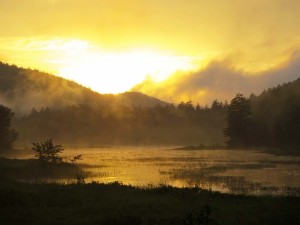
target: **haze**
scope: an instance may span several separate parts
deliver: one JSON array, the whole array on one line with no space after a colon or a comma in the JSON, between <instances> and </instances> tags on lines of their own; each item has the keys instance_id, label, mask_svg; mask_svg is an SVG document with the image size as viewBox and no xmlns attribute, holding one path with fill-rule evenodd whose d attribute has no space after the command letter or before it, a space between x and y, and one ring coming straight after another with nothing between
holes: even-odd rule
<instances>
[{"instance_id":1,"label":"haze","mask_svg":"<svg viewBox=\"0 0 300 225\"><path fill-rule=\"evenodd\" d=\"M299 55L300 43L300 2L296 0L255 0L251 1L233 0L187 0L183 1L159 0L104 0L100 1L92 0L1 0L0 5L0 60L25 67L36 68L76 81L101 93L117 93L132 90L138 91L173 102L190 99L205 104L216 98L222 100L229 99L238 91L247 94L251 91L259 92L267 87L299 78L300 59Z\"/></svg>"}]
</instances>

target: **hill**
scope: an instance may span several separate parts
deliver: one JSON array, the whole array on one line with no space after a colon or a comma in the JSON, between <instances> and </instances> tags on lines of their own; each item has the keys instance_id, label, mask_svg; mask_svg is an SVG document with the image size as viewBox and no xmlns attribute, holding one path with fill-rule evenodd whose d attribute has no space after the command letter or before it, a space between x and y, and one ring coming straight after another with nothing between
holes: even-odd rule
<instances>
[{"instance_id":1,"label":"hill","mask_svg":"<svg viewBox=\"0 0 300 225\"><path fill-rule=\"evenodd\" d=\"M173 144L223 143L222 130L224 125L223 118L225 108L215 109L203 108L196 108L189 102L180 104L178 107L137 92L128 92L115 95L97 93L72 81L68 80L46 73L35 70L21 68L16 66L0 63L0 103L12 109L16 114L12 126L19 133L16 145L22 147L36 141L52 138L63 145L82 146L129 145L145 144L150 145Z\"/></svg>"},{"instance_id":2,"label":"hill","mask_svg":"<svg viewBox=\"0 0 300 225\"><path fill-rule=\"evenodd\" d=\"M184 145L199 144L220 146L224 144L223 130L226 126L227 103L215 101L210 107L193 106L192 102L181 103L176 107L151 97L135 92L129 92L117 95L105 95L94 92L74 82L34 70L20 68L1 63L0 68L0 103L10 107L19 115L14 122L14 128L19 134L18 144L23 146L34 141L52 138L65 145L82 146L125 145L166 145ZM300 111L300 79L266 90L258 96L250 95L251 109L251 126L246 130L250 130L249 136L252 147L270 147L290 149L299 149L300 143L300 123L299 119Z\"/></svg>"},{"instance_id":3,"label":"hill","mask_svg":"<svg viewBox=\"0 0 300 225\"><path fill-rule=\"evenodd\" d=\"M36 70L22 68L0 62L0 103L11 108L18 114L25 114L29 112L34 108L38 109L47 107L54 108L58 108L73 105L87 104L96 108L104 106L112 107L113 105L142 106L151 107L155 105L166 105L166 103L155 98L136 92L129 92L115 95L109 94L100 94L69 80L64 79L53 75Z\"/></svg>"},{"instance_id":4,"label":"hill","mask_svg":"<svg viewBox=\"0 0 300 225\"><path fill-rule=\"evenodd\" d=\"M300 77L298 79L292 82L286 83L273 88L266 90L258 96L250 96L251 103L253 114L253 123L255 136L254 139L255 144L259 146L278 147L287 149L299 149L300 143L300 121L299 117L300 113Z\"/></svg>"},{"instance_id":5,"label":"hill","mask_svg":"<svg viewBox=\"0 0 300 225\"><path fill-rule=\"evenodd\" d=\"M300 79L297 80L274 87L264 91L258 96L252 94L249 99L245 98L242 94L237 94L228 107L227 116L227 126L224 130L224 134L227 138L227 144L231 147L239 148L250 147L261 147L270 149L279 148L288 152L300 151L300 116Z\"/></svg>"}]
</instances>

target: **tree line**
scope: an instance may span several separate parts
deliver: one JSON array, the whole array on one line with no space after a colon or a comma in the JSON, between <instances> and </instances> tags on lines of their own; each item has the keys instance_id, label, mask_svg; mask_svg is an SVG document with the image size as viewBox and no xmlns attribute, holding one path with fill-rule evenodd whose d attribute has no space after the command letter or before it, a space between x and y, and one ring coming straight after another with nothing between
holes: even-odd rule
<instances>
[{"instance_id":1,"label":"tree line","mask_svg":"<svg viewBox=\"0 0 300 225\"><path fill-rule=\"evenodd\" d=\"M43 108L39 110L33 109L28 115L18 118L14 121L14 125L20 134L19 141L24 143L35 138L40 140L45 139L50 137L61 142L73 145L82 145L97 146L101 145L122 144L132 145L141 144L150 144L154 145L165 144L185 144L189 143L194 144L202 143L210 145L213 144L220 144L224 142L224 138L222 134L222 129L225 123L224 116L227 108L227 104L216 101L209 107L206 106L202 107L198 105L194 106L192 102L181 102L177 107L172 104L163 105L157 105L150 107L115 105L110 105L99 107L93 107L89 105L76 105L58 109L52 108Z\"/></svg>"},{"instance_id":2,"label":"tree line","mask_svg":"<svg viewBox=\"0 0 300 225\"><path fill-rule=\"evenodd\" d=\"M182 102L177 106L170 104L150 107L115 105L110 104L106 106L75 105L62 108L42 108L38 110L34 109L27 115L13 120L13 130L11 124L14 114L10 108L0 105L0 150L11 149L14 142L19 135L19 143L26 144L39 140L52 138L66 145L83 146L115 145L124 144L130 145L145 144L168 144L172 145L185 144L221 145L225 143L231 147L270 147L286 149L299 149L300 143L300 78L298 80L266 90L260 96L250 95L248 98L238 93L229 104L215 100L210 106L193 105L192 101Z\"/></svg>"},{"instance_id":3,"label":"tree line","mask_svg":"<svg viewBox=\"0 0 300 225\"><path fill-rule=\"evenodd\" d=\"M224 134L227 138L226 144L232 147L271 147L292 150L300 150L300 78L298 80L272 88L264 91L260 96L255 96L253 93L248 99L241 94L237 94L229 104L226 118L227 122L227 126L224 130Z\"/></svg>"}]
</instances>

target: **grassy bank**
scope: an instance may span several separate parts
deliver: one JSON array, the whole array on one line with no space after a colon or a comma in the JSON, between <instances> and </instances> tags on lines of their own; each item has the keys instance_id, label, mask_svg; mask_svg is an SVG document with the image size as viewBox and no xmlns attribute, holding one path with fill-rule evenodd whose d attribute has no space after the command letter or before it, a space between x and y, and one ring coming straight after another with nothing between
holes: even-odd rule
<instances>
[{"instance_id":1,"label":"grassy bank","mask_svg":"<svg viewBox=\"0 0 300 225\"><path fill-rule=\"evenodd\" d=\"M194 224L272 224L299 224L300 220L299 210L300 206L300 198L292 197L273 197L267 196L261 197L229 195L209 192L195 188L183 189L168 187L162 187L147 189L140 189L121 185L117 183L111 184L74 184L70 185L21 183L6 180L2 180L0 187L0 224L23 224L44 224L74 224L103 224L107 225L124 224Z\"/></svg>"},{"instance_id":2,"label":"grassy bank","mask_svg":"<svg viewBox=\"0 0 300 225\"><path fill-rule=\"evenodd\" d=\"M40 181L51 181L51 179L55 180L62 179L60 180L76 179L76 178L84 175L84 172L78 167L75 164L63 162L55 164L53 163L42 162L36 159L14 159L0 158L0 178L8 178L13 180Z\"/></svg>"}]
</instances>

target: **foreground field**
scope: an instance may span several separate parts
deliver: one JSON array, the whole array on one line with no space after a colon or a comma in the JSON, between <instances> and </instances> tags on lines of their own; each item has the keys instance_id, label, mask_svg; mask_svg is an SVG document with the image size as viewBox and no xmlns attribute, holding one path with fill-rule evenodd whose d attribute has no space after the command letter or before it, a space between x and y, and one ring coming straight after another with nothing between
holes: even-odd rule
<instances>
[{"instance_id":1,"label":"foreground field","mask_svg":"<svg viewBox=\"0 0 300 225\"><path fill-rule=\"evenodd\" d=\"M158 224L182 225L187 224L248 224L265 225L300 224L300 197L279 197L263 196L259 197L238 195L232 195L216 193L195 188L175 188L163 186L154 188L147 188L141 189L116 183L108 184L71 184L67 185L57 184L46 184L22 183L2 178L0 185L0 224L11 225L25 224L36 225L70 224L74 225L93 224L113 225Z\"/></svg>"}]
</instances>

